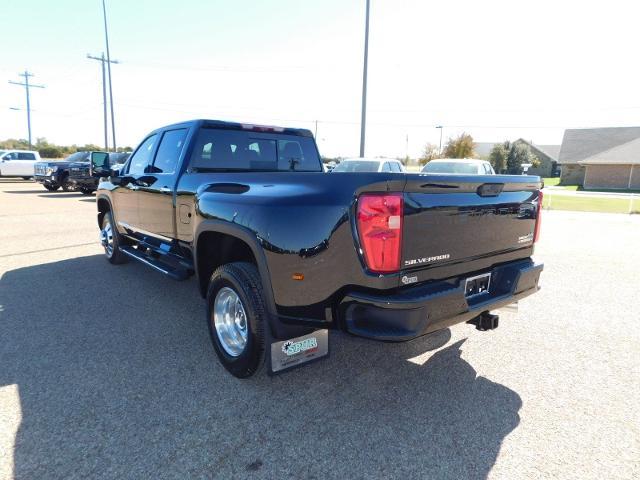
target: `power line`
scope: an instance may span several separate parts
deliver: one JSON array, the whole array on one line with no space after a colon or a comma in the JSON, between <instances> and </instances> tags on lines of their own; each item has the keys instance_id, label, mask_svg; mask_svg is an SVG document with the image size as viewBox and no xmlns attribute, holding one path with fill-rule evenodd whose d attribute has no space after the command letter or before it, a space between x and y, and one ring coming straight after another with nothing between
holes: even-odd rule
<instances>
[{"instance_id":1,"label":"power line","mask_svg":"<svg viewBox=\"0 0 640 480\"><path fill-rule=\"evenodd\" d=\"M26 95L27 122L28 130L28 138L29 148L32 148L31 120L30 95L30 88L45 88L45 85L29 84L29 77L35 76L26 70L22 73L17 75L24 77L24 83L9 80L8 83L25 87Z\"/></svg>"},{"instance_id":2,"label":"power line","mask_svg":"<svg viewBox=\"0 0 640 480\"><path fill-rule=\"evenodd\" d=\"M107 60L103 52L100 57L94 56L87 54L87 58L90 59L96 60L101 62L102 82L103 105L104 135L105 150L108 151L108 117L107 112L108 104L107 106L106 88L106 84L105 63L120 63L116 60ZM114 151L115 149L115 135L114 137ZM112 107L113 110L113 104Z\"/></svg>"}]
</instances>

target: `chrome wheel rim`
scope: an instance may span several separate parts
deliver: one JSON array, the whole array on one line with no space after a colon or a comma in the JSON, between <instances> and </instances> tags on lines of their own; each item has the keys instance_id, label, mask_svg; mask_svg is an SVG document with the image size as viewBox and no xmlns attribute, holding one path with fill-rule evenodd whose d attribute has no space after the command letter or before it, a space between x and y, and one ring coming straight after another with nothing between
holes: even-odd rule
<instances>
[{"instance_id":1,"label":"chrome wheel rim","mask_svg":"<svg viewBox=\"0 0 640 480\"><path fill-rule=\"evenodd\" d=\"M114 248L113 237L113 230L111 224L107 221L104 225L100 233L100 239L103 246L108 257L112 256Z\"/></svg>"},{"instance_id":2,"label":"chrome wheel rim","mask_svg":"<svg viewBox=\"0 0 640 480\"><path fill-rule=\"evenodd\" d=\"M223 287L216 295L213 307L213 317L216 333L221 345L227 354L234 357L239 356L244 350L246 346L248 337L248 327L246 313L242 302L240 298L234 290L228 287Z\"/></svg>"}]
</instances>

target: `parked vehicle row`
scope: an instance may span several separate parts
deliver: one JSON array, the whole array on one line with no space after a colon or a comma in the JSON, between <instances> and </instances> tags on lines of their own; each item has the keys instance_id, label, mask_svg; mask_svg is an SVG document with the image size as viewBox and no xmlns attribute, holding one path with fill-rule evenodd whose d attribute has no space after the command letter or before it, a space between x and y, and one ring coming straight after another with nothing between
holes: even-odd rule
<instances>
[{"instance_id":1,"label":"parked vehicle row","mask_svg":"<svg viewBox=\"0 0 640 480\"><path fill-rule=\"evenodd\" d=\"M466 321L482 331L498 327L498 316L490 312L535 293L543 266L531 258L539 235L542 195L540 177L479 174L408 174L388 160L376 160L366 173L355 166L370 159L343 160L331 173L325 173L311 132L301 129L259 126L209 120L197 120L159 128L147 135L122 167L113 170L107 153L92 153L92 169L102 177L97 190L97 221L106 258L114 265L134 259L177 281L194 275L207 307L207 323L213 347L222 365L237 378L251 377L264 365L273 374L328 355L330 328L375 340L398 342L408 340Z\"/></svg>"}]
</instances>

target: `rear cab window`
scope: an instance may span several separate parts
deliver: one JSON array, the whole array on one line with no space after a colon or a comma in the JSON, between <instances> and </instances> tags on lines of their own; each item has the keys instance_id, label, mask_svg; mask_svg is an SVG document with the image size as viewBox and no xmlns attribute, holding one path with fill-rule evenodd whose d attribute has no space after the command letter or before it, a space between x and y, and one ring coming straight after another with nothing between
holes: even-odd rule
<instances>
[{"instance_id":1,"label":"rear cab window","mask_svg":"<svg viewBox=\"0 0 640 480\"><path fill-rule=\"evenodd\" d=\"M196 137L190 160L190 169L236 170L322 172L321 162L313 139L309 137L283 133L268 133L228 129L221 129L202 127Z\"/></svg>"},{"instance_id":2,"label":"rear cab window","mask_svg":"<svg viewBox=\"0 0 640 480\"><path fill-rule=\"evenodd\" d=\"M146 138L130 159L128 166L128 174L143 174L146 168L150 163L152 159L152 156L156 142L157 134L153 134Z\"/></svg>"},{"instance_id":3,"label":"rear cab window","mask_svg":"<svg viewBox=\"0 0 640 480\"><path fill-rule=\"evenodd\" d=\"M181 129L169 130L164 132L157 151L153 164L148 170L152 173L161 173L170 174L175 172L177 163L183 148L188 129L183 128Z\"/></svg>"}]
</instances>

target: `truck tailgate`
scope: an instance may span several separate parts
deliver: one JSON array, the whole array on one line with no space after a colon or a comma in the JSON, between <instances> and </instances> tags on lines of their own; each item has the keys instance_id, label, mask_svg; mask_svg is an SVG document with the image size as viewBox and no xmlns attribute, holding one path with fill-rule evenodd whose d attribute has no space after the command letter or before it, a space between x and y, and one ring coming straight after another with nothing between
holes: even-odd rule
<instances>
[{"instance_id":1,"label":"truck tailgate","mask_svg":"<svg viewBox=\"0 0 640 480\"><path fill-rule=\"evenodd\" d=\"M470 262L522 249L524 258L529 255L532 247L541 185L539 177L493 175L489 176L431 175L408 175L404 193L404 216L402 254L402 270L409 271L465 262L469 267L468 271L475 270Z\"/></svg>"}]
</instances>

